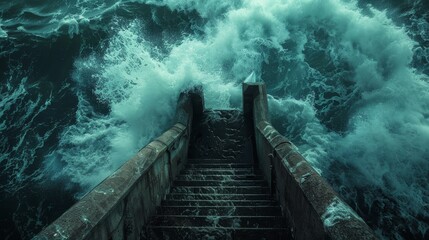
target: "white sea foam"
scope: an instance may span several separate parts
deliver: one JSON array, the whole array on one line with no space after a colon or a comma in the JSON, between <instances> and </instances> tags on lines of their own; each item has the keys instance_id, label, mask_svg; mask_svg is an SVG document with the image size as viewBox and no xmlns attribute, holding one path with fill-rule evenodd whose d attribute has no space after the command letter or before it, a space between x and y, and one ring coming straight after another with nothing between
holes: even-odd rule
<instances>
[{"instance_id":1,"label":"white sea foam","mask_svg":"<svg viewBox=\"0 0 429 240\"><path fill-rule=\"evenodd\" d=\"M322 217L323 223L325 228L330 228L334 226L339 222L353 218L361 220L361 218L357 216L356 216L355 212L351 210L349 206L345 204L344 203L343 201L337 198L334 198L332 202L327 206L325 211L322 215Z\"/></svg>"},{"instance_id":2,"label":"white sea foam","mask_svg":"<svg viewBox=\"0 0 429 240\"><path fill-rule=\"evenodd\" d=\"M0 38L4 38L8 37L7 31L6 33L2 28L1 20L2 21L0 18Z\"/></svg>"},{"instance_id":3,"label":"white sea foam","mask_svg":"<svg viewBox=\"0 0 429 240\"><path fill-rule=\"evenodd\" d=\"M256 82L256 77L254 72L253 72L243 81L246 83L252 83Z\"/></svg>"}]
</instances>

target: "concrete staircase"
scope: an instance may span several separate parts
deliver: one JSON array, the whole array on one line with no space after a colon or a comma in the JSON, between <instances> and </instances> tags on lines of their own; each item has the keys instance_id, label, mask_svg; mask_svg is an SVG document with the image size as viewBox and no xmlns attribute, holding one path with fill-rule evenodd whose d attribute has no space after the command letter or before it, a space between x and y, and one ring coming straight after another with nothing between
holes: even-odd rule
<instances>
[{"instance_id":1,"label":"concrete staircase","mask_svg":"<svg viewBox=\"0 0 429 240\"><path fill-rule=\"evenodd\" d=\"M146 227L144 239L284 239L288 238L287 224L279 205L273 198L270 190L261 173L255 166L253 162L250 132L245 125L241 111L229 110L205 112L202 119L196 123L192 133L187 165L177 177L169 193Z\"/></svg>"}]
</instances>

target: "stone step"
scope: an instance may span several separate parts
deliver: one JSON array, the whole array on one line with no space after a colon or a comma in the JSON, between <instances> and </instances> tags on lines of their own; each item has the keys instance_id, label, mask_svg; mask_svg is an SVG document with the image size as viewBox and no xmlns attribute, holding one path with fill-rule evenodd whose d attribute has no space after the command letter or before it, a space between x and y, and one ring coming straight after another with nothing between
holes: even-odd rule
<instances>
[{"instance_id":1,"label":"stone step","mask_svg":"<svg viewBox=\"0 0 429 240\"><path fill-rule=\"evenodd\" d=\"M281 210L279 206L219 206L215 207L211 206L161 206L163 207L158 207L157 212L158 215L181 215L204 216L208 215L213 216L281 216Z\"/></svg>"},{"instance_id":2,"label":"stone step","mask_svg":"<svg viewBox=\"0 0 429 240\"><path fill-rule=\"evenodd\" d=\"M198 227L207 227L246 228L284 228L286 225L286 220L284 217L274 216L193 216L171 215L157 215L152 218L149 225L156 226L175 226Z\"/></svg>"},{"instance_id":3,"label":"stone step","mask_svg":"<svg viewBox=\"0 0 429 240\"><path fill-rule=\"evenodd\" d=\"M268 187L252 186L228 187L216 187L202 186L198 187L198 186L193 187L183 186L182 187L178 186L179 187L174 187L171 189L171 193L178 193L201 194L268 194L270 193L270 189Z\"/></svg>"},{"instance_id":4,"label":"stone step","mask_svg":"<svg viewBox=\"0 0 429 240\"><path fill-rule=\"evenodd\" d=\"M268 194L199 194L179 193L171 193L166 195L166 200L271 200L273 199L272 195Z\"/></svg>"},{"instance_id":5,"label":"stone step","mask_svg":"<svg viewBox=\"0 0 429 240\"><path fill-rule=\"evenodd\" d=\"M177 180L174 182L174 186L253 186L258 187L256 186L264 187L268 187L267 183L263 180L212 180Z\"/></svg>"},{"instance_id":6,"label":"stone step","mask_svg":"<svg viewBox=\"0 0 429 240\"><path fill-rule=\"evenodd\" d=\"M237 163L254 164L251 162L246 160L236 159L188 159L187 163L190 164L208 164L206 163L213 164L224 164Z\"/></svg>"},{"instance_id":7,"label":"stone step","mask_svg":"<svg viewBox=\"0 0 429 240\"><path fill-rule=\"evenodd\" d=\"M221 111L214 110L203 113L199 121L194 123L189 144L188 156L191 158L216 159L224 159L233 161L250 159L252 158L251 139L251 129L244 124L244 117L242 111L219 110Z\"/></svg>"},{"instance_id":8,"label":"stone step","mask_svg":"<svg viewBox=\"0 0 429 240\"><path fill-rule=\"evenodd\" d=\"M225 164L213 163L200 163L198 164L187 164L185 167L185 169L191 169L202 168L207 169L205 168L214 169L229 169L234 168L232 169L239 168L253 168L253 165L248 163L229 163Z\"/></svg>"},{"instance_id":9,"label":"stone step","mask_svg":"<svg viewBox=\"0 0 429 240\"><path fill-rule=\"evenodd\" d=\"M203 169L186 169L182 170L181 174L203 175L246 175L253 174L258 175L262 174L260 170L255 170L252 168L238 168L234 169L228 168L230 169L207 169L201 168Z\"/></svg>"},{"instance_id":10,"label":"stone step","mask_svg":"<svg viewBox=\"0 0 429 240\"><path fill-rule=\"evenodd\" d=\"M161 204L163 206L279 206L278 202L277 202L273 200L163 200Z\"/></svg>"},{"instance_id":11,"label":"stone step","mask_svg":"<svg viewBox=\"0 0 429 240\"><path fill-rule=\"evenodd\" d=\"M226 228L204 227L190 227L182 226L178 227L172 226L149 226L146 235L142 239L160 239L183 240L211 239L216 240L282 240L291 239L288 234L288 230L284 228Z\"/></svg>"},{"instance_id":12,"label":"stone step","mask_svg":"<svg viewBox=\"0 0 429 240\"><path fill-rule=\"evenodd\" d=\"M177 175L176 180L180 181L187 180L194 181L211 180L216 181L214 180L223 181L230 181L251 180L264 180L263 176L261 175L250 175L252 174L244 175L196 175L189 174L185 175Z\"/></svg>"}]
</instances>

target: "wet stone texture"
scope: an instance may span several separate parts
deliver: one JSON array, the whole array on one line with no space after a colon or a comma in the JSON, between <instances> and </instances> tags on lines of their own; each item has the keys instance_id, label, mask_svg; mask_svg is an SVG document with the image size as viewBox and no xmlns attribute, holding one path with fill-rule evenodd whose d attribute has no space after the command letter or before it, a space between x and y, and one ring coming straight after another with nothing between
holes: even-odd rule
<instances>
[{"instance_id":1,"label":"wet stone texture","mask_svg":"<svg viewBox=\"0 0 429 240\"><path fill-rule=\"evenodd\" d=\"M286 219L282 216L282 212L279 204L273 197L267 183L264 179L262 173L253 163L250 131L245 128L242 111L230 110L223 110L219 111L206 111L194 127L191 136L188 161L181 173L176 177L172 187L148 225L144 226L142 239L233 239L290 239L290 234Z\"/></svg>"},{"instance_id":2,"label":"wet stone texture","mask_svg":"<svg viewBox=\"0 0 429 240\"><path fill-rule=\"evenodd\" d=\"M210 111L205 111L200 120L196 122L192 131L189 150L189 158L203 158L220 159L252 162L252 154L251 137L250 133L244 124L243 112L239 110L212 110Z\"/></svg>"}]
</instances>

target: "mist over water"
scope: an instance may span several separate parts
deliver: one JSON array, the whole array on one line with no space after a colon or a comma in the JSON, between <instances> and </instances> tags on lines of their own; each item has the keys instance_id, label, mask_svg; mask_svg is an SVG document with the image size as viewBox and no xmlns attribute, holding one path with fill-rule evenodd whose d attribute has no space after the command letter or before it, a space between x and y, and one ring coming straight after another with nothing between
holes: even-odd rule
<instances>
[{"instance_id":1,"label":"mist over water","mask_svg":"<svg viewBox=\"0 0 429 240\"><path fill-rule=\"evenodd\" d=\"M223 1L74 1L31 4L21 1L0 3L0 64L2 84L0 88L0 198L7 204L1 208L2 237L29 239L120 166L139 149L171 125L179 93L197 84L203 84L207 108L239 108L241 104L241 83L253 72L251 79L267 83L271 120L278 130L293 141L318 172L329 181L340 194L380 237L395 239L425 239L429 233L429 78L428 49L429 45L427 3L420 1L373 1L307 0Z\"/></svg>"}]
</instances>

